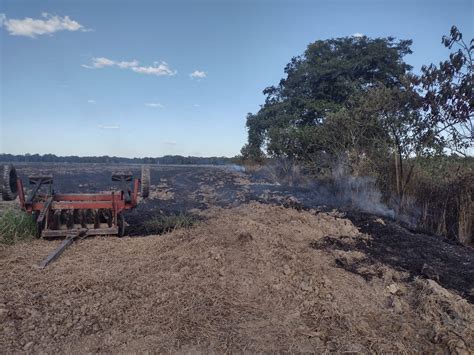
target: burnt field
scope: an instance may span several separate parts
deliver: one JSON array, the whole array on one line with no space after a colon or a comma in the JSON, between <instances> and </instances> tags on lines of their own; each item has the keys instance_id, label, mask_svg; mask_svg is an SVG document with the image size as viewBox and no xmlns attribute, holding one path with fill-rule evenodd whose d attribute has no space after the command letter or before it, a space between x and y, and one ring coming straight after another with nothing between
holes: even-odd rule
<instances>
[{"instance_id":1,"label":"burnt field","mask_svg":"<svg viewBox=\"0 0 474 355\"><path fill-rule=\"evenodd\" d=\"M253 200L268 200L277 201L284 197L292 196L297 198L308 207L332 202L327 199L327 193L321 196L320 191L311 187L291 187L282 185L272 176L263 172L259 173L246 173L242 167L234 165L222 166L188 165L157 165L151 167L151 201L144 205L143 211L147 210L146 206L154 208L160 199L161 211L172 212L181 212L194 209L202 209L210 206L231 207ZM58 164L38 163L15 164L19 177L25 180L30 175L52 174L54 178L54 186L56 191L62 193L92 193L114 189L118 186L110 180L112 173L121 171L130 172L136 177L140 176L141 165L73 164L62 163Z\"/></svg>"},{"instance_id":2,"label":"burnt field","mask_svg":"<svg viewBox=\"0 0 474 355\"><path fill-rule=\"evenodd\" d=\"M474 300L474 254L471 248L412 230L388 217L365 212L351 206L335 192L314 182L299 187L278 183L271 174L246 172L236 166L152 166L150 196L125 215L129 238L94 237L76 242L56 261L41 271L34 266L60 241L37 240L10 246L0 246L0 266L1 272L0 317L5 325L0 331L0 349L3 353L23 350L34 352L140 352L151 348L164 352L206 352L210 351L291 352L353 351L358 352L449 352L466 353L473 348ZM113 171L129 171L140 177L140 165L49 164L16 164L17 171L23 180L30 174L53 174L55 190L64 193L93 193L117 188L110 178ZM147 229L147 222L161 216L184 215L191 216L195 222L192 226L158 234Z\"/></svg>"},{"instance_id":3,"label":"burnt field","mask_svg":"<svg viewBox=\"0 0 474 355\"><path fill-rule=\"evenodd\" d=\"M157 233L147 229L147 222L156 217L164 216L187 215L197 219L203 218L199 212L213 207L232 208L254 201L267 204L278 205L299 210L326 211L336 211L356 225L360 231L375 237L369 245L365 243L356 243L350 247L354 250L363 251L370 255L372 263L377 262L391 265L397 269L410 272L410 277L432 277L445 286L456 291L474 303L474 256L472 250L455 242L417 232L397 223L389 217L366 213L353 208L336 193L327 188L314 183L303 186L290 186L276 182L273 176L264 172L248 173L238 166L155 166L151 167L151 178L150 197L140 201L137 208L126 212L127 236L143 236ZM53 174L55 191L62 193L93 193L117 188L117 184L111 181L112 172L129 171L135 176L140 176L141 165L65 164L33 164L16 165L19 175L25 182L27 176L33 174ZM312 245L316 248L343 250L348 247L333 240L331 236L326 236L322 243ZM358 272L352 264L349 271ZM377 222L384 221L383 225Z\"/></svg>"},{"instance_id":4,"label":"burnt field","mask_svg":"<svg viewBox=\"0 0 474 355\"><path fill-rule=\"evenodd\" d=\"M150 167L151 179L150 197L140 202L137 208L126 213L126 219L129 225L127 229L127 235L143 235L148 233L143 227L144 222L155 216L164 215L193 214L197 211L206 209L212 206L223 207L235 207L251 201L257 201L267 203L292 204L295 198L302 208L321 208L326 209L340 205L330 198L326 189L323 193L314 186L300 187L286 186L276 182L273 176L263 173L247 173L239 166L177 166L163 165ZM29 175L41 175L52 174L54 178L54 190L59 193L94 193L116 189L118 185L110 180L112 173L120 171L131 172L136 177L140 176L141 165L72 164L63 164L29 163L16 165L18 175L26 182Z\"/></svg>"}]
</instances>

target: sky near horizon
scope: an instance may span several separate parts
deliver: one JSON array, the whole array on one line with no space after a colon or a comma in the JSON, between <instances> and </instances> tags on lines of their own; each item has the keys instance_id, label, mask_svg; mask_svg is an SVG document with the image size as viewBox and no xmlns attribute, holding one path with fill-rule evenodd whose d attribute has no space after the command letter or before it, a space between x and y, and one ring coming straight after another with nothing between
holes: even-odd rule
<instances>
[{"instance_id":1,"label":"sky near horizon","mask_svg":"<svg viewBox=\"0 0 474 355\"><path fill-rule=\"evenodd\" d=\"M31 153L81 156L104 155L131 157L158 156L173 154L201 156L235 156L246 141L245 119L248 112L256 112L264 101L262 91L265 87L277 84L284 74L283 69L293 56L302 54L308 44L316 40L364 34L370 37L393 36L400 39L413 39L412 54L405 58L417 73L423 64L438 63L450 54L441 43L441 35L449 33L451 25L457 25L466 39L473 38L473 0L389 1L378 0L276 1L265 0L219 1L110 1L74 0L66 1L0 0L0 152L15 154Z\"/></svg>"}]
</instances>

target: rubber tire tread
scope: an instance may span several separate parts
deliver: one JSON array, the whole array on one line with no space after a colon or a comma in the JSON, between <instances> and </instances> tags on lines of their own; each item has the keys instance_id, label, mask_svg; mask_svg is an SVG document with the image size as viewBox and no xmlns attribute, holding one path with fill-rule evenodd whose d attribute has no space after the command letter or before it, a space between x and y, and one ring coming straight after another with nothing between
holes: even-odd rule
<instances>
[{"instance_id":1,"label":"rubber tire tread","mask_svg":"<svg viewBox=\"0 0 474 355\"><path fill-rule=\"evenodd\" d=\"M18 194L17 187L17 175L16 170L12 164L7 164L2 167L1 178L1 189L2 197L4 201L11 201L15 200Z\"/></svg>"}]
</instances>

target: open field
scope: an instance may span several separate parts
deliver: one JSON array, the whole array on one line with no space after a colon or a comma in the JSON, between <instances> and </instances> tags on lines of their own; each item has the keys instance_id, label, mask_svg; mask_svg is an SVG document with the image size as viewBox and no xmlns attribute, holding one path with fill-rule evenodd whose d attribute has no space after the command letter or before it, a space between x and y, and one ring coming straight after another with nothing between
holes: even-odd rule
<instances>
[{"instance_id":1,"label":"open field","mask_svg":"<svg viewBox=\"0 0 474 355\"><path fill-rule=\"evenodd\" d=\"M471 248L407 229L389 218L350 209L316 183L297 188L278 184L269 175L245 173L236 167L158 166L152 168L150 197L126 215L130 237L89 238L75 243L56 261L44 270L38 270L36 264L60 242L38 240L8 246L0 245L0 352L140 352L148 350L164 352L271 352L411 352L468 354L474 347L474 253ZM16 164L22 178L32 173L54 173L56 190L63 192L96 192L114 188L109 176L118 166L73 164ZM156 216L189 215L195 222L191 228L182 228L160 235L148 235L148 222ZM138 174L140 166L118 167Z\"/></svg>"}]
</instances>

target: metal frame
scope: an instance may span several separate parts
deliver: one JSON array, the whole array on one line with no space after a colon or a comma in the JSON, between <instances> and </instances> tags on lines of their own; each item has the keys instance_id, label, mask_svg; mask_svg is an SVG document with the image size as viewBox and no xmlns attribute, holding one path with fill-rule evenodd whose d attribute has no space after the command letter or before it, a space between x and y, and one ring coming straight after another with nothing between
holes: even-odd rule
<instances>
[{"instance_id":1,"label":"metal frame","mask_svg":"<svg viewBox=\"0 0 474 355\"><path fill-rule=\"evenodd\" d=\"M52 188L53 180L51 176L31 177L29 183L35 186L29 196L25 198L25 194L22 180L17 177L17 183L19 199L21 208L26 211L37 215L36 222L41 235L44 238L66 237L73 232L84 234L85 236L94 235L115 235L119 234L119 215L125 210L131 209L137 206L138 197L138 193L141 181L137 178L133 180L133 190L131 192L126 183L132 181L132 174L114 174L111 180L120 182L122 190L95 194L56 194ZM86 228L83 224L80 228L60 229L54 230L48 228L48 219L50 212L58 210L110 210L112 219L108 224L108 228L102 228L98 225L93 228ZM41 187L47 185L48 190L47 193L40 193Z\"/></svg>"}]
</instances>

